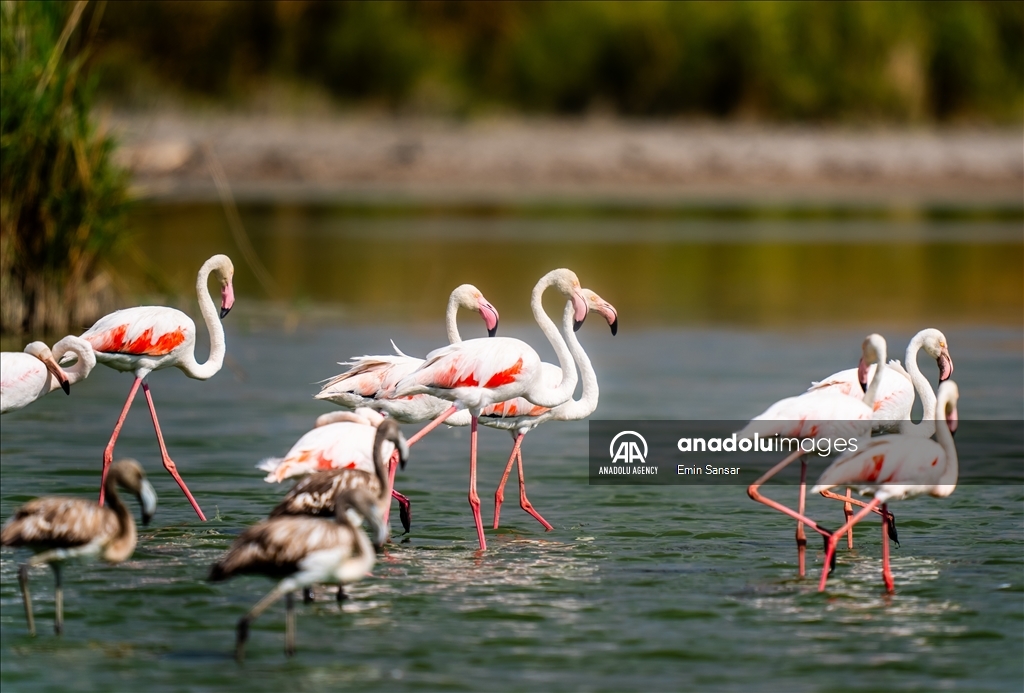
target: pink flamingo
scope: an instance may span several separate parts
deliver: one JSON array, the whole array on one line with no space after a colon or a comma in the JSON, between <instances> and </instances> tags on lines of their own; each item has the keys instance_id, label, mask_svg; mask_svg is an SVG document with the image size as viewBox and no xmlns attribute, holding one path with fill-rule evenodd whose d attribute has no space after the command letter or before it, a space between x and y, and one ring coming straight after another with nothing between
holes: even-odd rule
<instances>
[{"instance_id":1,"label":"pink flamingo","mask_svg":"<svg viewBox=\"0 0 1024 693\"><path fill-rule=\"evenodd\" d=\"M379 426L385 419L379 412L361 406L353 412L332 412L318 417L315 428L304 434L282 458L266 458L256 467L268 473L264 480L269 483L279 483L288 479L328 470L351 469L373 474L375 470L374 457L374 442ZM391 488L390 493L399 502L401 523L407 533L411 527L411 505L409 499ZM392 468L399 463L395 445L389 439L383 442L385 456ZM387 523L386 508L381 520ZM389 484L393 484L393 472L390 477Z\"/></svg>"},{"instance_id":2,"label":"pink flamingo","mask_svg":"<svg viewBox=\"0 0 1024 693\"><path fill-rule=\"evenodd\" d=\"M48 346L44 342L36 341L27 344L23 352L0 352L0 414L22 408L58 388L62 388L66 394L70 394L70 378L59 365Z\"/></svg>"},{"instance_id":3,"label":"pink flamingo","mask_svg":"<svg viewBox=\"0 0 1024 693\"><path fill-rule=\"evenodd\" d=\"M450 406L445 400L425 394L396 398L387 397L387 393L402 379L423 364L424 359L407 356L392 343L396 355L364 356L342 364L352 366L349 370L328 380L315 397L352 409L364 407L383 412L401 423L419 423L432 420ZM470 284L462 284L451 292L446 311L446 330L449 344L461 343L462 339L458 330L457 314L460 307L480 313L490 338L496 334L499 320L498 312L476 287ZM392 495L399 503L401 520L406 533L411 527L411 505L407 497L393 489L398 460L393 457L390 462L390 482L392 486ZM388 523L390 507L384 509L383 522Z\"/></svg>"},{"instance_id":4,"label":"pink flamingo","mask_svg":"<svg viewBox=\"0 0 1024 693\"><path fill-rule=\"evenodd\" d=\"M235 301L232 283L233 265L226 255L215 255L206 261L199 270L196 287L200 309L210 334L211 347L208 359L200 365L195 358L196 326L191 318L181 311L167 307L148 306L123 309L103 317L81 336L92 345L97 361L117 370L135 374L133 384L103 455L103 467L99 504L103 505L106 474L113 457L114 446L140 384L146 397L165 469L170 473L184 493L201 520L206 518L179 474L167 451L146 377L153 371L174 366L191 378L203 380L209 379L221 369L225 352L224 332L207 285L211 273L216 274L221 286L221 301L220 318L225 317Z\"/></svg>"},{"instance_id":5,"label":"pink flamingo","mask_svg":"<svg viewBox=\"0 0 1024 693\"><path fill-rule=\"evenodd\" d=\"M562 374L561 381L553 387L544 381L542 362L534 349L520 340L508 338L475 339L441 348L429 353L423 365L400 381L387 396L400 397L425 393L451 401L453 405L442 413L409 440L410 446L461 408L471 412L469 500L474 516L481 551L486 549L478 494L476 490L477 432L479 416L486 407L518 397L524 397L536 406L555 408L570 398L577 383L577 375L570 351L558 328L542 309L542 294L546 288L553 287L570 301L574 315L574 329L579 329L589 311L578 278L568 269L557 269L543 276L534 288L531 303L535 319L556 352Z\"/></svg>"},{"instance_id":6,"label":"pink flamingo","mask_svg":"<svg viewBox=\"0 0 1024 693\"><path fill-rule=\"evenodd\" d=\"M572 421L585 419L593 413L598 404L599 388L596 375L589 358L579 342L573 329L575 312L572 304L567 304L563 321L563 330L571 353L581 373L582 391L580 400L571 399L554 408L540 407L521 397L491 405L483 409L480 415L480 423L486 426L509 431L513 437L514 445L495 495L494 529L498 529L504 488L514 464L518 461L520 500L520 507L535 518L549 531L553 528L533 507L526 494L521 445L527 433L547 421ZM615 308L590 289L580 289L590 312L599 313L608 321L613 337L617 332L618 322ZM544 380L551 387L556 387L562 378L561 368L545 362L542 366ZM470 412L463 410L446 419L446 424L454 426L470 424Z\"/></svg>"},{"instance_id":7,"label":"pink flamingo","mask_svg":"<svg viewBox=\"0 0 1024 693\"><path fill-rule=\"evenodd\" d=\"M395 347L396 355L363 356L341 364L352 366L349 370L328 380L314 398L330 401L350 409L366 407L380 411L402 423L420 423L432 420L449 406L448 401L424 394L395 399L387 397L385 393L424 363L424 359L407 356ZM464 284L452 291L446 309L446 328L449 344L462 343L456 319L459 307L479 313L484 321L489 337L493 337L498 329L499 313L474 285Z\"/></svg>"},{"instance_id":8,"label":"pink flamingo","mask_svg":"<svg viewBox=\"0 0 1024 693\"><path fill-rule=\"evenodd\" d=\"M923 348L927 354L936 360L939 368L939 383L947 380L953 372L953 364L948 350L946 336L938 329L928 328L917 333L908 344L905 356L906 370L896 361L890 361L884 372L874 406L874 432L899 432L929 438L934 432L934 410L936 402L935 393L927 379L921 372L917 363L918 352ZM835 391L860 398L863 391L858 382L857 368L841 371L813 384L809 391ZM864 507L865 503L851 499L851 490L847 489L845 497L826 490L820 495L844 502L844 514L847 521L853 516L853 505ZM916 391L922 402L922 421L915 425L911 419L911 413ZM853 531L847 534L848 548L853 548ZM868 371L868 378L873 377L873 364ZM895 533L895 527L892 523L889 528Z\"/></svg>"},{"instance_id":9,"label":"pink flamingo","mask_svg":"<svg viewBox=\"0 0 1024 693\"><path fill-rule=\"evenodd\" d=\"M958 482L958 458L952 435L956 430L958 418L956 406L960 394L954 381L946 380L939 388L934 421L944 420L944 425L936 425L936 441L913 435L890 435L873 438L866 446L854 453L842 456L826 469L812 489L812 494L839 485L858 487L859 494L873 496L873 500L828 539L825 566L831 565L839 538L880 505L883 518L887 518L888 501L900 500L926 494L942 498L952 494ZM888 593L895 590L889 563L888 543L885 539L888 522L883 521L883 579ZM824 591L830 570L826 566L820 579L819 591Z\"/></svg>"},{"instance_id":10,"label":"pink flamingo","mask_svg":"<svg viewBox=\"0 0 1024 693\"><path fill-rule=\"evenodd\" d=\"M869 363L873 362L878 366L862 401L828 389L810 391L798 396L781 400L753 419L737 436L750 438L756 432L764 438L776 435L798 438L849 438L868 439L874 413L873 404L885 369L886 351L885 340L880 335L871 334L862 343L862 357L858 369L860 382L865 384ZM805 574L806 539L803 525L805 524L826 537L831 536L829 531L805 517L805 503L807 462L803 452L799 448L748 487L748 495L753 499L797 519L796 540L798 551L798 573L802 578ZM797 512L762 495L758 488L798 457L801 461L800 492Z\"/></svg>"}]
</instances>

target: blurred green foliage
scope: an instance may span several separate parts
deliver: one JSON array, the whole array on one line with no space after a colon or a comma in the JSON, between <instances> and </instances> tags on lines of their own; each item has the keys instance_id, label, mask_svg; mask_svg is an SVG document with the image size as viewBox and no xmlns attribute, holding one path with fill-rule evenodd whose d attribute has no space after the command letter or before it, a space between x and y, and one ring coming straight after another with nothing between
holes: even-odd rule
<instances>
[{"instance_id":1,"label":"blurred green foliage","mask_svg":"<svg viewBox=\"0 0 1024 693\"><path fill-rule=\"evenodd\" d=\"M172 89L179 93L242 103L270 80L317 85L345 104L376 104L400 111L462 115L492 109L569 115L598 109L629 116L691 115L793 121L940 121L1019 122L1024 104L1024 2L317 2L305 0L255 2L159 1L117 3L108 10L101 32L106 94L130 103L142 93Z\"/></svg>"},{"instance_id":2,"label":"blurred green foliage","mask_svg":"<svg viewBox=\"0 0 1024 693\"><path fill-rule=\"evenodd\" d=\"M127 175L110 163L113 141L94 126L91 117L94 91L82 69L88 50L88 37L83 37L82 7L59 3L4 1L0 10L0 189L0 272L3 333L56 333L87 323L105 309L112 288L97 263L114 247L122 233L121 215L126 204Z\"/></svg>"}]
</instances>

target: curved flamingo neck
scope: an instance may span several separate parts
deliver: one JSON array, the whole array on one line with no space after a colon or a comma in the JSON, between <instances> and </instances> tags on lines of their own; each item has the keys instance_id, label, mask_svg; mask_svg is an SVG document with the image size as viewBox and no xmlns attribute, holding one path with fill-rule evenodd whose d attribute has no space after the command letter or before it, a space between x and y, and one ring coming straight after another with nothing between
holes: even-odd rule
<instances>
[{"instance_id":1,"label":"curved flamingo neck","mask_svg":"<svg viewBox=\"0 0 1024 693\"><path fill-rule=\"evenodd\" d=\"M96 364L95 353L90 343L76 335L68 335L55 344L52 351L55 360L59 363L62 357L69 352L75 354L77 361L74 365L63 369L66 374L71 385L81 381L87 378ZM51 377L51 391L61 386L55 379Z\"/></svg>"},{"instance_id":2,"label":"curved flamingo neck","mask_svg":"<svg viewBox=\"0 0 1024 693\"><path fill-rule=\"evenodd\" d=\"M955 490L958 479L958 456L951 432L946 418L945 411L950 399L947 393L940 393L934 412L933 422L936 430L935 435L936 440L945 452L946 465L934 490L931 495L942 497L949 496Z\"/></svg>"},{"instance_id":3,"label":"curved flamingo neck","mask_svg":"<svg viewBox=\"0 0 1024 693\"><path fill-rule=\"evenodd\" d=\"M531 307L536 321L556 353L562 373L562 379L556 388L546 388L539 378L534 382L538 384L527 394L527 398L536 405L553 408L567 401L574 392L578 379L573 356L558 328L543 309L542 298L544 291L556 282L555 272L543 276L532 291ZM565 310L570 311L574 308L571 299ZM567 330L568 334L572 332L571 323Z\"/></svg>"},{"instance_id":4,"label":"curved flamingo neck","mask_svg":"<svg viewBox=\"0 0 1024 693\"><path fill-rule=\"evenodd\" d=\"M900 429L902 433L909 433L929 437L935 432L936 395L927 379L920 370L917 361L917 355L923 344L925 331L917 333L908 345L905 357L906 367L916 392L922 403L922 420L917 424L913 423L908 412L907 420L901 423Z\"/></svg>"},{"instance_id":5,"label":"curved flamingo neck","mask_svg":"<svg viewBox=\"0 0 1024 693\"><path fill-rule=\"evenodd\" d=\"M458 329L457 320L457 313L461 303L457 298L457 290L452 292L447 305L446 314L446 331L449 344L454 344L461 343L462 339Z\"/></svg>"},{"instance_id":6,"label":"curved flamingo neck","mask_svg":"<svg viewBox=\"0 0 1024 693\"><path fill-rule=\"evenodd\" d=\"M882 372L887 367L886 362L886 351L883 349L877 352L876 371L864 395L863 400L864 404L870 407L874 406L875 401L880 384Z\"/></svg>"},{"instance_id":7,"label":"curved flamingo neck","mask_svg":"<svg viewBox=\"0 0 1024 693\"><path fill-rule=\"evenodd\" d=\"M216 264L215 258L211 258L200 269L197 277L196 290L201 313L208 329L211 344L209 356L205 362L201 364L195 360L194 349L185 355L178 367L191 378L205 380L213 376L221 369L226 350L224 332L216 306L210 294L208 286L208 279Z\"/></svg>"},{"instance_id":8,"label":"curved flamingo neck","mask_svg":"<svg viewBox=\"0 0 1024 693\"><path fill-rule=\"evenodd\" d=\"M573 307L570 303L566 308L563 321L563 330L566 335L569 349L579 369L582 382L582 393L579 400L571 399L552 410L553 417L557 420L571 421L584 419L593 413L598 405L599 387L596 375L589 358L582 346L579 342L573 329L574 317Z\"/></svg>"},{"instance_id":9,"label":"curved flamingo neck","mask_svg":"<svg viewBox=\"0 0 1024 693\"><path fill-rule=\"evenodd\" d=\"M388 469L383 458L383 454L382 450L384 441L389 439L388 433L379 426L374 440L373 455L374 469L381 488L380 495L378 500L384 502L389 502L391 495L390 481L389 476Z\"/></svg>"}]
</instances>

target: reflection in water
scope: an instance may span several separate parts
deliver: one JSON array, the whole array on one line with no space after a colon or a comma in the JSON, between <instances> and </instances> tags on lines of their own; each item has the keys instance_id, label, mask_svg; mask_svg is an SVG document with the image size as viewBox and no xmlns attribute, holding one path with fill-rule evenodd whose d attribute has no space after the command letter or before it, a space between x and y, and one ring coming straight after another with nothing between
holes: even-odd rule
<instances>
[{"instance_id":1,"label":"reflection in water","mask_svg":"<svg viewBox=\"0 0 1024 693\"><path fill-rule=\"evenodd\" d=\"M448 292L463 281L477 284L509 320L529 320L528 295L536 279L555 266L575 269L584 284L610 298L631 324L687 322L730 323L771 326L814 323L825 317L832 323L883 319L888 322L957 320L975 323L1019 324L1024 310L1024 248L1018 223L947 223L883 221L722 222L687 219L384 218L347 216L324 208L249 206L242 213L252 243L289 301L340 304L360 318L440 321ZM196 267L212 253L236 251L218 205L143 206L134 215L138 246L154 265L148 268L183 293L190 292ZM264 298L256 279L238 258L236 286L241 296Z\"/></svg>"}]
</instances>

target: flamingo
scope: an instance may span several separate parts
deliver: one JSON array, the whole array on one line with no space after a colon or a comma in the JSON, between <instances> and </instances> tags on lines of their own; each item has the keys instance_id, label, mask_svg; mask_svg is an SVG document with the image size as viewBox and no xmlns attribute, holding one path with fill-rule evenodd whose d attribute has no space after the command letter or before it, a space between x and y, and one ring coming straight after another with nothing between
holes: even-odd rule
<instances>
[{"instance_id":1,"label":"flamingo","mask_svg":"<svg viewBox=\"0 0 1024 693\"><path fill-rule=\"evenodd\" d=\"M886 366L886 342L879 334L870 334L862 343L862 356L858 369L860 383L867 383L868 363L875 362L876 370L861 400L827 389L810 391L801 395L780 400L756 417L737 435L741 437L751 437L754 432L765 438L775 435L796 438L869 438L874 413L873 406ZM805 560L806 542L804 523L827 538L831 532L805 517L805 504L807 459L799 448L748 487L748 495L753 499L797 519L796 540L798 551L798 573L801 578L805 575ZM798 457L802 460L798 511L793 510L762 495L758 488Z\"/></svg>"},{"instance_id":2,"label":"flamingo","mask_svg":"<svg viewBox=\"0 0 1024 693\"><path fill-rule=\"evenodd\" d=\"M547 421L572 421L586 419L597 408L599 393L598 381L590 360L573 332L574 310L570 304L566 306L563 329L570 351L580 371L583 388L580 400L571 399L554 408L540 407L521 397L491 405L483 409L480 416L480 423L486 426L509 431L513 437L514 445L495 496L494 529L498 529L504 488L514 463L518 460L520 496L520 506L550 531L552 527L533 507L526 495L521 447L525 434ZM618 322L616 309L590 289L580 289L590 312L600 313L609 324L613 337L617 332ZM556 387L562 377L562 371L553 364L543 363L543 377L549 386ZM447 419L446 425L469 425L469 411L462 410Z\"/></svg>"},{"instance_id":3,"label":"flamingo","mask_svg":"<svg viewBox=\"0 0 1024 693\"><path fill-rule=\"evenodd\" d=\"M923 348L927 354L937 360L940 384L951 376L954 367L948 350L946 336L938 329L928 328L917 333L908 344L905 356L906 370L896 361L890 361L883 375L874 407L874 432L893 432L898 429L902 433L928 437L934 434L934 410L936 402L935 393L927 379L921 372L917 363L918 351ZM846 369L813 384L809 391L835 391L860 398L862 390L858 383L857 369ZM853 516L853 505L864 507L865 503L851 499L851 490L847 489L845 497L827 490L822 492L823 497L844 501L844 513L846 522ZM922 402L922 421L915 425L910 416L916 391ZM847 534L848 548L853 548L853 531ZM890 517L890 530L895 533L894 518ZM869 366L868 377L873 377L873 366Z\"/></svg>"},{"instance_id":4,"label":"flamingo","mask_svg":"<svg viewBox=\"0 0 1024 693\"><path fill-rule=\"evenodd\" d=\"M351 366L349 370L328 380L314 398L330 401L351 409L366 407L381 411L403 423L419 423L431 420L450 406L445 400L424 394L397 399L389 398L384 394L402 379L422 365L425 360L405 355L392 342L396 355L363 356L341 364ZM449 344L462 343L456 319L459 307L480 313L490 338L496 334L499 319L498 312L476 287L470 284L463 284L451 292L446 311L446 328Z\"/></svg>"},{"instance_id":5,"label":"flamingo","mask_svg":"<svg viewBox=\"0 0 1024 693\"><path fill-rule=\"evenodd\" d=\"M295 652L295 622L293 592L319 583L348 584L359 580L366 576L376 561L374 547L380 548L387 539L387 529L378 514L379 503L388 501L386 493L375 497L362 488L342 493L335 500L335 521L305 516L277 516L248 528L236 539L228 551L211 569L208 581L222 581L240 574L262 574L281 581L238 621L235 656L240 663L244 657L244 648L251 622L282 595L286 596L286 621L285 654L290 657ZM360 516L368 521L374 532L374 546L359 527Z\"/></svg>"},{"instance_id":6,"label":"flamingo","mask_svg":"<svg viewBox=\"0 0 1024 693\"><path fill-rule=\"evenodd\" d=\"M920 436L929 437L934 433L933 411L936 401L935 392L917 364L917 353L923 348L926 353L937 361L940 383L948 379L953 371L953 363L950 356L945 335L937 329L929 328L917 333L908 344L905 356L906 370L896 360L890 361L882 377L874 407L875 430L879 432L889 432L897 430L905 434L916 428ZM858 381L857 368L841 371L813 384L808 391L835 391L861 399L863 392ZM918 424L911 422L911 413L916 391L921 398L923 407L922 421ZM874 365L870 365L867 376L870 380L874 374Z\"/></svg>"},{"instance_id":7,"label":"flamingo","mask_svg":"<svg viewBox=\"0 0 1024 693\"><path fill-rule=\"evenodd\" d=\"M0 414L24 407L59 387L70 395L70 380L45 343L37 341L27 344L23 352L0 352Z\"/></svg>"},{"instance_id":8,"label":"flamingo","mask_svg":"<svg viewBox=\"0 0 1024 693\"><path fill-rule=\"evenodd\" d=\"M566 269L556 269L543 276L534 287L531 302L534 317L556 352L562 374L561 381L554 387L544 381L542 363L534 348L519 340L508 338L475 339L441 348L429 353L423 365L403 379L387 394L390 398L426 393L454 403L408 441L411 445L454 413L467 408L471 414L469 499L477 531L480 550L486 549L476 483L477 428L480 414L489 405L524 396L531 404L549 408L557 407L571 397L577 382L577 375L570 351L558 328L543 310L542 296L545 289L552 286L570 301L574 315L573 331L581 326L588 313L588 307L576 274Z\"/></svg>"},{"instance_id":9,"label":"flamingo","mask_svg":"<svg viewBox=\"0 0 1024 693\"><path fill-rule=\"evenodd\" d=\"M315 428L303 435L282 458L266 458L256 467L268 473L264 480L268 483L279 483L287 479L330 470L351 469L373 474L375 469L374 457L374 443L380 423L386 421L380 413L368 408L361 407L352 412L333 412L319 416ZM408 498L391 488L390 493L399 502L401 523L407 533L411 526L411 505ZM391 456L399 449L392 441L385 439L386 454L393 468L400 460ZM393 473L389 479L389 485L393 486ZM386 510L382 519L387 522Z\"/></svg>"},{"instance_id":10,"label":"flamingo","mask_svg":"<svg viewBox=\"0 0 1024 693\"><path fill-rule=\"evenodd\" d=\"M861 495L873 496L873 500L828 539L825 564L830 566L839 538L880 505L883 518L887 517L887 505L890 501L906 499L925 494L940 498L947 497L955 490L958 479L958 458L952 436L957 427L958 417L956 408L959 392L955 382L948 380L940 385L933 419L936 423L936 441L906 434L881 436L871 439L864 448L839 458L828 467L811 490L816 493L838 485L857 487ZM889 563L888 542L884 540L888 522L883 522L883 579L888 593L894 592L894 584ZM820 579L819 591L824 591L830 570L825 568Z\"/></svg>"},{"instance_id":11,"label":"flamingo","mask_svg":"<svg viewBox=\"0 0 1024 693\"><path fill-rule=\"evenodd\" d=\"M153 371L174 366L183 371L188 377L201 380L209 379L221 369L225 353L224 333L207 285L211 273L216 274L221 286L221 301L220 318L225 317L235 303L232 279L234 270L230 259L224 255L215 255L206 261L199 270L196 287L199 305L210 335L211 347L208 359L200 365L195 358L196 325L186 314L173 308L152 306L123 309L102 318L80 336L92 345L97 361L117 370L134 373L134 381L103 455L103 467L99 503L104 504L104 481L113 457L114 445L140 385L145 393L165 469L169 472L182 490L201 520L207 519L179 474L167 451L146 377Z\"/></svg>"},{"instance_id":12,"label":"flamingo","mask_svg":"<svg viewBox=\"0 0 1024 693\"><path fill-rule=\"evenodd\" d=\"M80 558L97 557L111 563L122 562L131 556L137 543L136 527L132 515L120 499L116 490L117 485L137 496L142 509L142 522L147 525L155 511L157 497L138 462L129 458L112 464L105 482L109 503L105 508L80 498L52 496L38 498L19 507L0 531L0 545L12 547L28 546L37 552L19 568L19 578L30 636L36 635L27 573L31 567L47 563L52 568L55 578L55 634L60 635L63 630L63 605L62 566L65 561Z\"/></svg>"}]
</instances>

